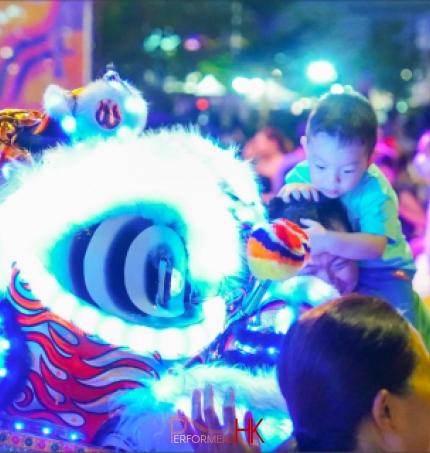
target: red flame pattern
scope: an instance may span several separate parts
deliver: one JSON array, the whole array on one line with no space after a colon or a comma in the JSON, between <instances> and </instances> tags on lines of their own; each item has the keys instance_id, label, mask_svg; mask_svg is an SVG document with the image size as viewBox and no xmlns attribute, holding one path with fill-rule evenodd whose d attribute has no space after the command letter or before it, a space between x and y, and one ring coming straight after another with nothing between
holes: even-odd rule
<instances>
[{"instance_id":1,"label":"red flame pattern","mask_svg":"<svg viewBox=\"0 0 430 453\"><path fill-rule=\"evenodd\" d=\"M34 298L28 284L21 279L19 269L14 267L9 291L10 301L17 313L17 319L26 334L32 360L32 368L25 388L7 412L11 415L22 418L44 420L80 431L89 442L109 415L109 398L117 392L142 386L139 380L145 377L159 378L159 373L164 367L161 357L157 354L152 357L142 357L117 347L104 343L96 337L86 334L71 323L57 316L44 307L40 301Z\"/></svg>"}]
</instances>

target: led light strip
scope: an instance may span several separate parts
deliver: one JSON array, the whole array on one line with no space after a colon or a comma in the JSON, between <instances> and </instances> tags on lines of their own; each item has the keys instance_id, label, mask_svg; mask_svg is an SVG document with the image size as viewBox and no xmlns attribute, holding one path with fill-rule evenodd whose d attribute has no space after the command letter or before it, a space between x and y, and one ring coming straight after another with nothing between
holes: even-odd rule
<instances>
[{"instance_id":1,"label":"led light strip","mask_svg":"<svg viewBox=\"0 0 430 453\"><path fill-rule=\"evenodd\" d=\"M127 348L140 355L157 352L165 359L170 360L188 358L198 354L224 330L226 309L224 300L219 296L210 298L202 304L204 318L201 323L181 328L173 328L157 329L129 323L119 318L107 314L85 302L64 290L38 259L28 256L18 260L18 267L21 272L21 278L30 285L32 293L43 305L62 318L72 323L90 335L96 335L106 343Z\"/></svg>"},{"instance_id":2,"label":"led light strip","mask_svg":"<svg viewBox=\"0 0 430 453\"><path fill-rule=\"evenodd\" d=\"M9 354L10 344L9 340L4 336L0 334L0 379L6 376L8 372L8 370L5 365L7 355ZM6 333L6 329L3 329L4 325L4 320L2 316L0 316L0 326L2 330Z\"/></svg>"}]
</instances>

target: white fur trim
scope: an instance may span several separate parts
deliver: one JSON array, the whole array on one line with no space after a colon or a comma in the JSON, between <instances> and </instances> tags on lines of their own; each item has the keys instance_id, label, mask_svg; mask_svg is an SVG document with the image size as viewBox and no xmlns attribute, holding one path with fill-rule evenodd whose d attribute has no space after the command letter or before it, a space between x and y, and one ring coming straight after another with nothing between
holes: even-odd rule
<instances>
[{"instance_id":1,"label":"white fur trim","mask_svg":"<svg viewBox=\"0 0 430 453\"><path fill-rule=\"evenodd\" d=\"M291 434L291 426L285 401L281 394L277 383L275 369L261 371L255 375L246 370L217 364L209 364L186 369L177 368L172 374L166 374L159 380L148 380L144 382L147 388L131 390L115 396L112 401L113 409L121 409L121 418L118 432L132 443L135 451L161 451L175 449L174 443L167 449L170 438L169 419L175 416L178 409L182 410L187 416L191 418L191 395L194 388L203 391L206 383L210 383L214 387L215 405L218 414L222 414L221 410L225 392L231 387L235 391L236 411L240 426L246 411L251 409L256 423L262 418L263 420L258 429L264 440L263 451L271 451ZM190 452L193 446L189 443ZM156 424L150 421L156 419Z\"/></svg>"}]
</instances>

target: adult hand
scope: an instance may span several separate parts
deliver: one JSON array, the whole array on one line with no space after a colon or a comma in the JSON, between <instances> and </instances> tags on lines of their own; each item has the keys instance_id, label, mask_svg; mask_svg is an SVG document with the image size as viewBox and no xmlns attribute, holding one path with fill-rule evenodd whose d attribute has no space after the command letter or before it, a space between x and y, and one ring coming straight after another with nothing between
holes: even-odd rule
<instances>
[{"instance_id":1,"label":"adult hand","mask_svg":"<svg viewBox=\"0 0 430 453\"><path fill-rule=\"evenodd\" d=\"M315 201L319 201L319 193L315 186L311 184L299 183L290 183L283 186L277 195L282 198L284 202L289 203L292 197L298 200L302 197L308 200L312 199Z\"/></svg>"},{"instance_id":2,"label":"adult hand","mask_svg":"<svg viewBox=\"0 0 430 453\"><path fill-rule=\"evenodd\" d=\"M300 219L300 223L305 226L304 231L308 234L310 241L311 253L317 255L327 251L327 230L319 223L313 220L309 219Z\"/></svg>"},{"instance_id":3,"label":"adult hand","mask_svg":"<svg viewBox=\"0 0 430 453\"><path fill-rule=\"evenodd\" d=\"M197 435L201 441L197 443L192 442L195 452L233 452L257 453L261 451L260 443L258 439L258 435L254 434L252 443L248 444L240 433L236 439L236 420L235 397L233 389L229 389L225 394L223 406L222 410L224 425L220 422L214 406L214 396L213 387L209 384L205 387L203 399L203 413L202 410L202 393L198 390L194 390L192 397L192 419L191 424L187 423L185 434L193 436ZM255 426L251 412L248 411L244 417L244 426ZM209 436L221 436L223 442L203 442ZM181 418L185 417L184 414L179 412Z\"/></svg>"}]
</instances>

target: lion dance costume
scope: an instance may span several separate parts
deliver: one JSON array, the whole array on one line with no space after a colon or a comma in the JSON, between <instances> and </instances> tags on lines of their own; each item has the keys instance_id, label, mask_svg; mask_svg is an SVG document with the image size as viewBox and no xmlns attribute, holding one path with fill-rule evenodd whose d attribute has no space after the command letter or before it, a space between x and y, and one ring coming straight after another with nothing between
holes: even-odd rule
<instances>
[{"instance_id":1,"label":"lion dance costume","mask_svg":"<svg viewBox=\"0 0 430 453\"><path fill-rule=\"evenodd\" d=\"M0 304L0 379L4 396L0 400L0 450L17 449L24 451L89 451L109 446L140 451L164 447L132 436L131 421L136 421L136 410L154 422L154 409L171 398L167 413L185 402L185 390L210 378L222 387L236 373L229 367L212 369L216 354L223 355L234 328L256 315L262 302L273 308L284 284L270 281L293 276L309 258L308 238L297 226L279 220L268 226L252 166L236 157L236 149L225 149L192 129L177 128L144 132L148 106L139 92L110 68L103 78L75 91L67 91L55 85L46 88L43 112L8 109L0 112L0 168L4 178L0 190L0 284L5 296ZM284 426L277 434L291 432L279 391L265 395L278 402L271 408L260 400L251 402ZM235 377L249 381L249 387L261 388L261 379L273 380L273 376L253 376L243 371ZM249 263L260 282L253 278L246 260L247 250Z\"/></svg>"}]
</instances>

